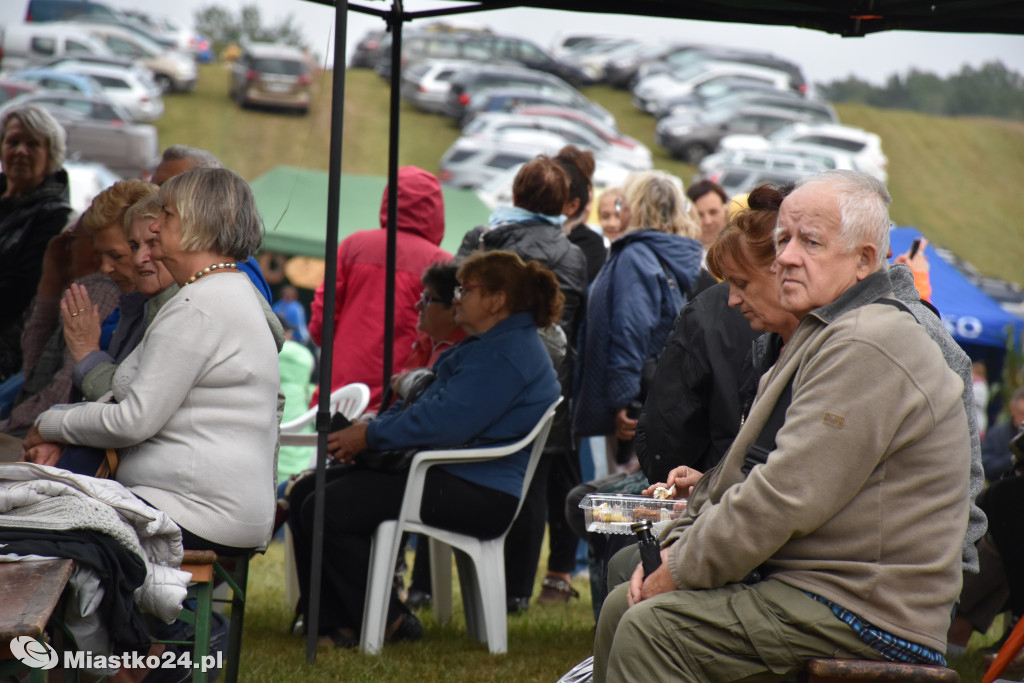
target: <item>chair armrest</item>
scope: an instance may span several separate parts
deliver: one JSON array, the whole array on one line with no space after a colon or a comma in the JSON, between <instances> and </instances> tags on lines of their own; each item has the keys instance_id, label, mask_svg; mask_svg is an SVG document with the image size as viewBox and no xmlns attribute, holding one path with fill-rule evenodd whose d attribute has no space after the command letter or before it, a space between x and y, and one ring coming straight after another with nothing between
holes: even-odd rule
<instances>
[{"instance_id":1,"label":"chair armrest","mask_svg":"<svg viewBox=\"0 0 1024 683\"><path fill-rule=\"evenodd\" d=\"M303 433L299 434L287 433L282 432L280 436L280 446L298 446L317 447L318 433Z\"/></svg>"},{"instance_id":2,"label":"chair armrest","mask_svg":"<svg viewBox=\"0 0 1024 683\"><path fill-rule=\"evenodd\" d=\"M313 423L316 415L316 408L309 410L299 417L281 424L280 429L282 434L287 433L294 433Z\"/></svg>"}]
</instances>

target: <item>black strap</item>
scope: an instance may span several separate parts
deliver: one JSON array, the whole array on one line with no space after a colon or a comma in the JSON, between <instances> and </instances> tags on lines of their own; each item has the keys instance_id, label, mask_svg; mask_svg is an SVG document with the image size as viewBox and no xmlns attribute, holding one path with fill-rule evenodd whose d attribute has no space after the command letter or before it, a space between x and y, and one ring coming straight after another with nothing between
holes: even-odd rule
<instances>
[{"instance_id":1,"label":"black strap","mask_svg":"<svg viewBox=\"0 0 1024 683\"><path fill-rule=\"evenodd\" d=\"M741 470L746 476L757 465L766 463L769 455L776 447L776 436L785 421L785 414L792 400L792 385L793 381L791 377L773 408L772 412L755 441L747 450ZM888 305L913 315L912 311L901 301L888 298L880 298L873 303ZM935 309L926 303L933 310Z\"/></svg>"},{"instance_id":2,"label":"black strap","mask_svg":"<svg viewBox=\"0 0 1024 683\"><path fill-rule=\"evenodd\" d=\"M792 386L793 380L791 376L778 399L769 417L755 441L747 450L741 470L747 476L754 466L766 463L769 455L776 447L776 436L785 421L785 414L792 400Z\"/></svg>"}]
</instances>

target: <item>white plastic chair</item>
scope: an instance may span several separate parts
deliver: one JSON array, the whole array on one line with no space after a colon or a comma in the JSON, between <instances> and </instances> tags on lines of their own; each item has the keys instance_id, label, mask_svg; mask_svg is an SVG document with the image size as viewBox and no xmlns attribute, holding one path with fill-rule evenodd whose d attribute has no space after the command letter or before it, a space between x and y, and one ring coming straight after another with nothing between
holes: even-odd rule
<instances>
[{"instance_id":1,"label":"white plastic chair","mask_svg":"<svg viewBox=\"0 0 1024 683\"><path fill-rule=\"evenodd\" d=\"M364 413L370 401L370 389L365 383L351 383L332 392L329 403L329 409L332 416L339 412L348 419L353 421ZM305 446L312 448L310 467L316 467L317 433L298 433L313 422L318 408L312 408L301 416L281 425L280 445L285 446ZM299 588L296 565L293 552L293 544L289 525L284 525L286 584L286 601L291 608L297 604L299 596Z\"/></svg>"},{"instance_id":2,"label":"white plastic chair","mask_svg":"<svg viewBox=\"0 0 1024 683\"><path fill-rule=\"evenodd\" d=\"M450 549L455 548L468 631L480 642L486 642L491 653L498 654L507 652L507 623L504 548L505 537L512 524L497 538L486 540L430 526L421 521L420 513L426 474L430 467L439 464L479 462L498 458L515 453L532 444L515 519L520 510L548 436L559 399L550 406L530 433L516 443L498 447L427 451L419 452L412 462L398 520L382 522L373 537L368 582L359 647L368 654L378 654L383 644L396 559L403 532L412 532L430 537L431 566L435 617L442 621L450 618L452 609Z\"/></svg>"},{"instance_id":3,"label":"white plastic chair","mask_svg":"<svg viewBox=\"0 0 1024 683\"><path fill-rule=\"evenodd\" d=\"M330 414L340 413L350 420L354 420L363 414L370 402L370 389L365 383L350 383L332 392L329 403ZM280 442L281 446L308 446L315 447L317 443L317 433L299 433L307 426L313 423L318 408L314 407L299 417L282 424L280 428L281 433Z\"/></svg>"}]
</instances>

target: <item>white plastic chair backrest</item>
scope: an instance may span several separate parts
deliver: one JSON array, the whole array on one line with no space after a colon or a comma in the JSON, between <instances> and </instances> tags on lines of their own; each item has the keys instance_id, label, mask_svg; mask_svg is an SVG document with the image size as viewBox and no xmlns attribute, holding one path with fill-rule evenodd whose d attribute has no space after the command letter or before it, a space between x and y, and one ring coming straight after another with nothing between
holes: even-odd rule
<instances>
[{"instance_id":1,"label":"white plastic chair backrest","mask_svg":"<svg viewBox=\"0 0 1024 683\"><path fill-rule=\"evenodd\" d=\"M351 383L332 392L330 399L330 414L340 413L351 421L361 416L369 404L370 398L370 388L365 383Z\"/></svg>"},{"instance_id":2,"label":"white plastic chair backrest","mask_svg":"<svg viewBox=\"0 0 1024 683\"><path fill-rule=\"evenodd\" d=\"M528 489L538 464L554 419L554 413L563 400L560 395L557 400L546 410L543 416L527 438L535 434L531 449L526 472L524 476L522 488L516 512L512 519L517 518L527 494Z\"/></svg>"},{"instance_id":3,"label":"white plastic chair backrest","mask_svg":"<svg viewBox=\"0 0 1024 683\"><path fill-rule=\"evenodd\" d=\"M499 446L478 448L453 449L434 451L423 451L417 454L411 465L404 496L398 519L404 523L423 524L419 516L421 507L426 470L432 464L431 460L440 459L441 462L459 462L462 458L450 458L455 455L467 457L467 462L484 461L516 453L532 442L532 445L516 512L517 517L536 468L554 417L555 408L563 401L560 397L547 408L538 422L525 437L515 443Z\"/></svg>"}]
</instances>

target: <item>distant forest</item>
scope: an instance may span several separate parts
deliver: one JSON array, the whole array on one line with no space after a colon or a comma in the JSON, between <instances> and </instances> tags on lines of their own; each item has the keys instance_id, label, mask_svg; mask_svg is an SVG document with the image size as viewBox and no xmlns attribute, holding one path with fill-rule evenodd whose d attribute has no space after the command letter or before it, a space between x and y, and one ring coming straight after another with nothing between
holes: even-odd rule
<instances>
[{"instance_id":1,"label":"distant forest","mask_svg":"<svg viewBox=\"0 0 1024 683\"><path fill-rule=\"evenodd\" d=\"M978 70L964 64L959 72L944 79L934 74L913 69L904 76L894 74L880 87L852 76L844 80L838 80L816 86L820 95L831 102L855 102L881 108L906 109L930 114L951 116L978 115L1006 118L1024 119L1024 76L1008 69L1000 60L983 64Z\"/></svg>"}]
</instances>

